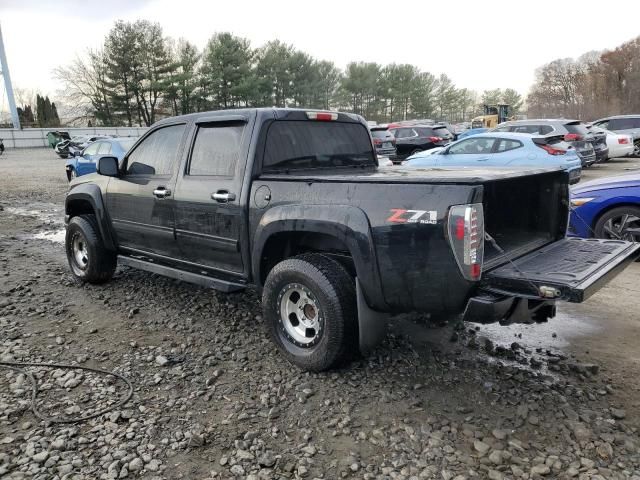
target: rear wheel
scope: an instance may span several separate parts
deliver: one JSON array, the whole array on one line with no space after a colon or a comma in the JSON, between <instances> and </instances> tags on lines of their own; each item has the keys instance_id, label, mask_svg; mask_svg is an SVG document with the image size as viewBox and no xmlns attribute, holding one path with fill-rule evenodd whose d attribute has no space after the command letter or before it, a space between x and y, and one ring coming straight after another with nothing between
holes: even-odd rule
<instances>
[{"instance_id":1,"label":"rear wheel","mask_svg":"<svg viewBox=\"0 0 640 480\"><path fill-rule=\"evenodd\" d=\"M94 284L103 283L111 279L116 268L117 262L117 256L115 252L106 249L99 234L97 223L94 215L83 215L74 217L70 221L66 229L65 246L69 265L75 279L80 282L86 282Z\"/></svg>"},{"instance_id":2,"label":"rear wheel","mask_svg":"<svg viewBox=\"0 0 640 480\"><path fill-rule=\"evenodd\" d=\"M632 206L623 206L611 210L603 214L597 221L594 229L596 237L601 238L606 238L640 242L640 208Z\"/></svg>"},{"instance_id":3,"label":"rear wheel","mask_svg":"<svg viewBox=\"0 0 640 480\"><path fill-rule=\"evenodd\" d=\"M632 156L636 157L640 157L640 140L636 140L635 142L634 140L634 149L632 155Z\"/></svg>"},{"instance_id":4,"label":"rear wheel","mask_svg":"<svg viewBox=\"0 0 640 480\"><path fill-rule=\"evenodd\" d=\"M321 371L337 366L357 352L357 313L354 280L340 263L320 254L305 254L279 262L270 272L265 283L263 294L263 308L266 325L269 335L283 355L290 361L304 370Z\"/></svg>"}]
</instances>

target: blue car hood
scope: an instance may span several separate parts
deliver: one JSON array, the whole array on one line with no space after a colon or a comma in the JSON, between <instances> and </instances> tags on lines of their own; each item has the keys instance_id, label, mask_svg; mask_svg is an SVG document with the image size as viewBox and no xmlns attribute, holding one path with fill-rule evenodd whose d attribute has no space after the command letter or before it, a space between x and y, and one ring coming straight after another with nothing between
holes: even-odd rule
<instances>
[{"instance_id":1,"label":"blue car hood","mask_svg":"<svg viewBox=\"0 0 640 480\"><path fill-rule=\"evenodd\" d=\"M579 195L590 192L618 188L624 188L640 186L640 174L632 174L630 175L626 175L603 178L581 183L570 190L573 195Z\"/></svg>"}]
</instances>

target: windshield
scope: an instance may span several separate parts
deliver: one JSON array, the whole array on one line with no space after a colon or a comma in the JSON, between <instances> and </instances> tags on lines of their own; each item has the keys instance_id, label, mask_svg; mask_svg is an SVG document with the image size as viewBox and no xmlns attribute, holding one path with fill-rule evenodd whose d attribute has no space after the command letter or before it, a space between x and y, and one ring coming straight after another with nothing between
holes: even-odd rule
<instances>
[{"instance_id":1,"label":"windshield","mask_svg":"<svg viewBox=\"0 0 640 480\"><path fill-rule=\"evenodd\" d=\"M360 166L375 166L375 157L367 128L360 124L336 122L294 121L275 121L269 128L267 133L263 166L264 171L273 171L316 168L334 168Z\"/></svg>"}]
</instances>

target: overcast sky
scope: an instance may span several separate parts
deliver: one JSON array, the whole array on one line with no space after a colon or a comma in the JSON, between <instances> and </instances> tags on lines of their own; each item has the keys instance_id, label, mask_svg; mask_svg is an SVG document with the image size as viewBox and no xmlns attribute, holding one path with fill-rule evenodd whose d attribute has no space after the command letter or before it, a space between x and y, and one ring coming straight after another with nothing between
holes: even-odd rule
<instances>
[{"instance_id":1,"label":"overcast sky","mask_svg":"<svg viewBox=\"0 0 640 480\"><path fill-rule=\"evenodd\" d=\"M184 37L202 48L214 32L227 31L250 39L254 48L276 37L320 59L333 60L341 69L350 61L410 63L435 74L447 73L457 86L478 90L512 87L525 94L533 81L535 68L558 57L576 57L587 51L609 49L639 35L640 2L631 0L608 3L600 1L569 2L540 0L534 2L465 0L431 1L324 0L320 1L236 0L213 1L177 0L0 0L0 19L14 88L30 89L54 96L61 87L52 76L52 69L91 49L98 49L116 19L132 20L143 18L160 23L167 35L175 38ZM5 92L0 92L0 109L6 109Z\"/></svg>"}]
</instances>

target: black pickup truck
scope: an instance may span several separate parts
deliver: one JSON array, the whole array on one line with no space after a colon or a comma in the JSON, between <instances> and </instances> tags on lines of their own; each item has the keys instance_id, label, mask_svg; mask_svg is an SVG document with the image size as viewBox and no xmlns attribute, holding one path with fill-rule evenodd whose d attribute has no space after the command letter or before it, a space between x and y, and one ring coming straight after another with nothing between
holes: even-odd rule
<instances>
[{"instance_id":1,"label":"black pickup truck","mask_svg":"<svg viewBox=\"0 0 640 480\"><path fill-rule=\"evenodd\" d=\"M463 315L466 320L478 322L544 320L553 316L557 299L580 303L637 257L640 245L614 240L566 238L569 207L568 176L561 170L477 169L378 169L374 147L365 121L356 114L269 108L198 113L160 121L138 140L119 165L116 157L100 157L96 173L72 180L66 200L66 250L71 270L79 281L95 283L109 281L118 263L229 292L252 286L262 292L264 320L273 341L288 359L306 370L328 369L356 353L369 351L383 336L388 314L417 311L440 315Z\"/></svg>"}]
</instances>

